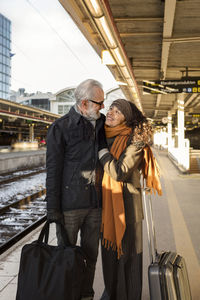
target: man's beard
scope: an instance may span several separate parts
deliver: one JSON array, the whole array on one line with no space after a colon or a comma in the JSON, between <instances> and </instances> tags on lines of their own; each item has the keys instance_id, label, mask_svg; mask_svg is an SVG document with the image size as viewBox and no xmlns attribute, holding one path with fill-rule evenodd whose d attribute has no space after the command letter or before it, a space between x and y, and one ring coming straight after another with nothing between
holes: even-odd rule
<instances>
[{"instance_id":1,"label":"man's beard","mask_svg":"<svg viewBox=\"0 0 200 300\"><path fill-rule=\"evenodd\" d=\"M98 111L99 112L94 111L94 107L93 109L92 105L89 104L89 106L87 112L87 117L92 119L96 120L100 118L100 112Z\"/></svg>"}]
</instances>

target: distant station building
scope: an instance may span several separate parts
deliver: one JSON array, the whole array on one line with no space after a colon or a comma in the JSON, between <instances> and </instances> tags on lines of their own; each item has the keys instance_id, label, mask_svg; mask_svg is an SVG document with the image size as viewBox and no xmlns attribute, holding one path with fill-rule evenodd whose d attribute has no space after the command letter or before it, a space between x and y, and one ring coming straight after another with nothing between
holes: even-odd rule
<instances>
[{"instance_id":1,"label":"distant station building","mask_svg":"<svg viewBox=\"0 0 200 300\"><path fill-rule=\"evenodd\" d=\"M0 98L7 99L9 99L10 95L11 67L11 57L12 55L10 51L11 51L11 21L1 14L0 15Z\"/></svg>"},{"instance_id":2,"label":"distant station building","mask_svg":"<svg viewBox=\"0 0 200 300\"><path fill-rule=\"evenodd\" d=\"M26 93L24 88L20 88L17 92L13 91L11 91L11 93L10 100L15 101L21 104L26 105L32 106L34 107L48 111L50 111L50 100L54 99L55 97L55 95L50 92L45 93L38 91L36 93L32 93L30 94Z\"/></svg>"},{"instance_id":3,"label":"distant station building","mask_svg":"<svg viewBox=\"0 0 200 300\"><path fill-rule=\"evenodd\" d=\"M67 87L69 88L65 88L59 91L55 94L55 97L50 100L50 111L53 113L63 115L69 112L70 109L75 103L76 102L74 96L75 87Z\"/></svg>"},{"instance_id":4,"label":"distant station building","mask_svg":"<svg viewBox=\"0 0 200 300\"><path fill-rule=\"evenodd\" d=\"M114 100L123 98L124 100L125 98L125 97L122 91L119 87L114 88L110 89L106 92L104 105L105 107L101 112L105 114L106 114L110 106Z\"/></svg>"},{"instance_id":5,"label":"distant station building","mask_svg":"<svg viewBox=\"0 0 200 300\"><path fill-rule=\"evenodd\" d=\"M75 87L68 87L58 91L56 94L54 94L49 92L47 93L38 92L30 94L26 93L24 88L20 88L17 92L11 91L10 99L21 104L26 105L32 106L37 108L49 111L52 113L61 115L61 116L69 112L70 108L76 103L74 95ZM119 87L117 87L107 91L105 94L105 103L104 101L105 108L101 110L105 115L110 105L115 99L120 98L125 98L125 97Z\"/></svg>"}]
</instances>

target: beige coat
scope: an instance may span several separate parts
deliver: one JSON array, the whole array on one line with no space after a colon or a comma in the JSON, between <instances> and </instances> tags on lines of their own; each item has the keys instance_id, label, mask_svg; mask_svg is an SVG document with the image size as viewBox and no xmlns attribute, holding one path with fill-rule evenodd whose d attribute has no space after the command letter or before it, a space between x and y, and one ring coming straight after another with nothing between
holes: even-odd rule
<instances>
[{"instance_id":1,"label":"beige coat","mask_svg":"<svg viewBox=\"0 0 200 300\"><path fill-rule=\"evenodd\" d=\"M143 212L141 190L141 186L140 179L141 177L140 168L143 157L143 147L134 145L135 144L130 144L124 151L121 155L119 159L117 160L109 153L104 154L100 161L104 167L104 171L115 180L123 182L123 194L125 211L126 221L127 224L138 222L142 221L143 217Z\"/></svg>"}]
</instances>

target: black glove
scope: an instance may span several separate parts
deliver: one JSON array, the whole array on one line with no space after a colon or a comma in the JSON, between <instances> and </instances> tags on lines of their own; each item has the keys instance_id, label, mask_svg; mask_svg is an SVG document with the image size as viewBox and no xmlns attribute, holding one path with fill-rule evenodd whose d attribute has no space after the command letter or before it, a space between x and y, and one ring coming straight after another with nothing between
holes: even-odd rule
<instances>
[{"instance_id":1,"label":"black glove","mask_svg":"<svg viewBox=\"0 0 200 300\"><path fill-rule=\"evenodd\" d=\"M108 148L107 141L106 142L106 137L104 127L105 126L101 127L98 133L98 151L99 151L105 148Z\"/></svg>"},{"instance_id":2,"label":"black glove","mask_svg":"<svg viewBox=\"0 0 200 300\"><path fill-rule=\"evenodd\" d=\"M62 213L57 210L53 209L49 209L47 212L47 221L50 223L54 222L56 223L60 223L64 224L64 218Z\"/></svg>"}]
</instances>

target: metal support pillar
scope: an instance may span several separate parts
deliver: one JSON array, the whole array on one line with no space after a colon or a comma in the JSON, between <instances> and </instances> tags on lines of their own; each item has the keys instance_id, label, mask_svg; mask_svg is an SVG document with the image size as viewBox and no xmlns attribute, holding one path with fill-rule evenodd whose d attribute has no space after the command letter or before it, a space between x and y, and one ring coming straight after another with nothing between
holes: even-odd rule
<instances>
[{"instance_id":1,"label":"metal support pillar","mask_svg":"<svg viewBox=\"0 0 200 300\"><path fill-rule=\"evenodd\" d=\"M19 128L18 137L18 141L21 141L22 139L22 135L21 128Z\"/></svg>"},{"instance_id":2,"label":"metal support pillar","mask_svg":"<svg viewBox=\"0 0 200 300\"><path fill-rule=\"evenodd\" d=\"M34 141L34 126L32 123L31 126L29 128L29 141L32 141L30 142Z\"/></svg>"},{"instance_id":3,"label":"metal support pillar","mask_svg":"<svg viewBox=\"0 0 200 300\"><path fill-rule=\"evenodd\" d=\"M184 124L184 94L179 94L178 97L177 117L178 133L178 147L179 149L183 149L184 147L184 137L185 133Z\"/></svg>"},{"instance_id":4,"label":"metal support pillar","mask_svg":"<svg viewBox=\"0 0 200 300\"><path fill-rule=\"evenodd\" d=\"M172 115L169 111L168 114L168 123L167 127L168 137L168 150L171 149L172 145Z\"/></svg>"}]
</instances>

